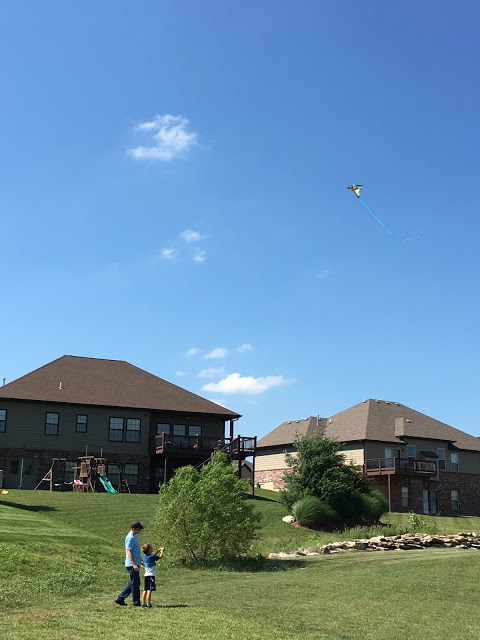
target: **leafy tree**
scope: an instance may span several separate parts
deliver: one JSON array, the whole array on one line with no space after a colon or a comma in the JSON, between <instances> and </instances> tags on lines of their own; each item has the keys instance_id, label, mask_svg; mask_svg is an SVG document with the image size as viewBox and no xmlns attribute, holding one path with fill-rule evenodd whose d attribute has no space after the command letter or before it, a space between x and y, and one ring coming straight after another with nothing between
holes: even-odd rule
<instances>
[{"instance_id":1,"label":"leafy tree","mask_svg":"<svg viewBox=\"0 0 480 640\"><path fill-rule=\"evenodd\" d=\"M221 452L217 452L207 464L199 471L191 466L179 468L168 484L161 489L159 503L155 514L154 529L155 534L174 559L185 558L201 562L213 559L225 558L238 556L246 550L256 536L260 516L254 510L254 503L245 499L245 493L248 488L248 482L237 478L232 465L228 463L227 456Z\"/></svg>"},{"instance_id":2,"label":"leafy tree","mask_svg":"<svg viewBox=\"0 0 480 640\"><path fill-rule=\"evenodd\" d=\"M345 458L341 451L341 443L336 440L320 434L310 438L296 438L294 445L298 455L286 454L286 463L292 469L284 473L285 488L281 494L281 499L289 509L303 497L314 496L326 504L330 510L325 509L322 516L317 523L318 526L335 524L354 525L363 521L370 523L377 521L381 514L386 511L385 504L377 492L372 493L367 479L352 465L345 464ZM326 522L327 513L331 514L330 522Z\"/></svg>"}]
</instances>

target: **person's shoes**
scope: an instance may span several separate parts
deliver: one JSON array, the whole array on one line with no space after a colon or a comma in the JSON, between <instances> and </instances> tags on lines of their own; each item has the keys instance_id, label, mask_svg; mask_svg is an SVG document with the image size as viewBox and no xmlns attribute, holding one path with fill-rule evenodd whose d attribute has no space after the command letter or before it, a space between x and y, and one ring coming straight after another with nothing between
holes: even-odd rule
<instances>
[{"instance_id":1,"label":"person's shoes","mask_svg":"<svg viewBox=\"0 0 480 640\"><path fill-rule=\"evenodd\" d=\"M118 597L114 602L119 605L122 606L127 606L124 599L120 597Z\"/></svg>"},{"instance_id":2,"label":"person's shoes","mask_svg":"<svg viewBox=\"0 0 480 640\"><path fill-rule=\"evenodd\" d=\"M147 606L147 608L152 608L152 606L153 605L149 604L145 606Z\"/></svg>"},{"instance_id":3,"label":"person's shoes","mask_svg":"<svg viewBox=\"0 0 480 640\"><path fill-rule=\"evenodd\" d=\"M140 607L141 607L141 604L139 603L134 603L133 606Z\"/></svg>"},{"instance_id":4,"label":"person's shoes","mask_svg":"<svg viewBox=\"0 0 480 640\"><path fill-rule=\"evenodd\" d=\"M145 604L140 605L144 608L147 608L148 606L148 605L144 603Z\"/></svg>"}]
</instances>

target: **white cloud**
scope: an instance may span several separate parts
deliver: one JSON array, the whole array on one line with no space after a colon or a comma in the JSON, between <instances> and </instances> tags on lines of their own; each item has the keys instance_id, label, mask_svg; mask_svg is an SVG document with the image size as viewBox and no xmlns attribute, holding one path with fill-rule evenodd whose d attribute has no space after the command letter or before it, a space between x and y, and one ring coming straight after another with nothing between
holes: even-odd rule
<instances>
[{"instance_id":1,"label":"white cloud","mask_svg":"<svg viewBox=\"0 0 480 640\"><path fill-rule=\"evenodd\" d=\"M222 367L216 368L208 368L204 369L197 374L198 377L210 378L214 377L218 375L223 375L225 372L223 365Z\"/></svg>"},{"instance_id":2,"label":"white cloud","mask_svg":"<svg viewBox=\"0 0 480 640\"><path fill-rule=\"evenodd\" d=\"M176 376L181 377L186 376L187 374L186 372L179 370L176 371Z\"/></svg>"},{"instance_id":3,"label":"white cloud","mask_svg":"<svg viewBox=\"0 0 480 640\"><path fill-rule=\"evenodd\" d=\"M206 259L206 250L201 250L200 248L196 247L194 250L193 260L198 263L203 263Z\"/></svg>"},{"instance_id":4,"label":"white cloud","mask_svg":"<svg viewBox=\"0 0 480 640\"><path fill-rule=\"evenodd\" d=\"M216 383L211 382L202 387L202 391L230 394L258 394L262 393L268 389L274 387L289 384L294 381L285 379L283 375L277 376L268 376L256 378L248 376L242 376L238 373L233 373Z\"/></svg>"},{"instance_id":5,"label":"white cloud","mask_svg":"<svg viewBox=\"0 0 480 640\"><path fill-rule=\"evenodd\" d=\"M183 116L177 116L169 114L156 115L152 121L142 123L136 126L135 130L151 137L151 146L141 146L134 148L128 150L129 154L138 159L157 160L167 162L180 155L196 143L197 134L187 132L186 128L190 121Z\"/></svg>"},{"instance_id":6,"label":"white cloud","mask_svg":"<svg viewBox=\"0 0 480 640\"><path fill-rule=\"evenodd\" d=\"M188 350L186 354L186 357L190 357L193 356L198 355L204 350L202 349L196 348L192 348Z\"/></svg>"},{"instance_id":7,"label":"white cloud","mask_svg":"<svg viewBox=\"0 0 480 640\"><path fill-rule=\"evenodd\" d=\"M218 347L216 348L215 348L204 356L204 359L208 359L223 358L229 353L227 349L222 347Z\"/></svg>"},{"instance_id":8,"label":"white cloud","mask_svg":"<svg viewBox=\"0 0 480 640\"><path fill-rule=\"evenodd\" d=\"M325 269L318 273L316 277L319 279L322 279L330 275L331 273L332 272L328 269Z\"/></svg>"},{"instance_id":9,"label":"white cloud","mask_svg":"<svg viewBox=\"0 0 480 640\"><path fill-rule=\"evenodd\" d=\"M199 232L195 231L191 229L187 229L179 234L179 238L189 244L198 242L209 237L209 234L203 234Z\"/></svg>"},{"instance_id":10,"label":"white cloud","mask_svg":"<svg viewBox=\"0 0 480 640\"><path fill-rule=\"evenodd\" d=\"M163 259L169 260L173 258L176 255L177 251L176 249L172 249L164 248L160 250L160 254Z\"/></svg>"},{"instance_id":11,"label":"white cloud","mask_svg":"<svg viewBox=\"0 0 480 640\"><path fill-rule=\"evenodd\" d=\"M251 344L245 343L235 349L236 352L243 353L254 350L253 349L253 347Z\"/></svg>"}]
</instances>

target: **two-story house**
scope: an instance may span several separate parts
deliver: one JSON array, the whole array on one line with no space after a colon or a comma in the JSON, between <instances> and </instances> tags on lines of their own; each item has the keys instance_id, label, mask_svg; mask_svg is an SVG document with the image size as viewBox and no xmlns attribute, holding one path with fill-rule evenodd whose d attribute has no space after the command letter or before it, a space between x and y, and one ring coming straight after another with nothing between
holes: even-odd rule
<instances>
[{"instance_id":1,"label":"two-story house","mask_svg":"<svg viewBox=\"0 0 480 640\"><path fill-rule=\"evenodd\" d=\"M122 472L132 492L157 492L159 484L169 480L176 468L188 464L200 465L218 448L224 448L234 458L244 461L256 439L234 438L233 425L240 415L132 365L125 361L80 357L66 355L0 387L0 467L5 488L33 489L51 467L53 458L64 460L65 480L73 480L73 467L78 465L78 458L86 453L106 458L106 474L113 486L118 486Z\"/></svg>"},{"instance_id":2,"label":"two-story house","mask_svg":"<svg viewBox=\"0 0 480 640\"><path fill-rule=\"evenodd\" d=\"M255 481L265 488L280 489L283 485L282 475L286 469L285 452L295 453L293 445L296 436L309 437L318 432L340 441L346 461L356 465L388 499L391 511L451 515L480 515L480 439L457 429L399 403L369 399L328 418L310 417L304 420L291 420L283 423L258 441L255 468Z\"/></svg>"}]
</instances>

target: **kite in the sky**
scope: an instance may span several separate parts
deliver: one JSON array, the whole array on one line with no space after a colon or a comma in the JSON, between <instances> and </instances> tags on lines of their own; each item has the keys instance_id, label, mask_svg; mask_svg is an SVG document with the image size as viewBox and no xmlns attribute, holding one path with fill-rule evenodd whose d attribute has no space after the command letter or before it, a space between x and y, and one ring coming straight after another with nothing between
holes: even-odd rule
<instances>
[{"instance_id":1,"label":"kite in the sky","mask_svg":"<svg viewBox=\"0 0 480 640\"><path fill-rule=\"evenodd\" d=\"M375 216L375 215L361 197L360 194L363 185L352 184L346 188L351 190L365 207L376 221L377 221L392 238L395 242L401 245L411 240L417 239L421 238L421 234L417 236L413 237L409 237L402 240L398 239L383 223L380 219Z\"/></svg>"}]
</instances>

